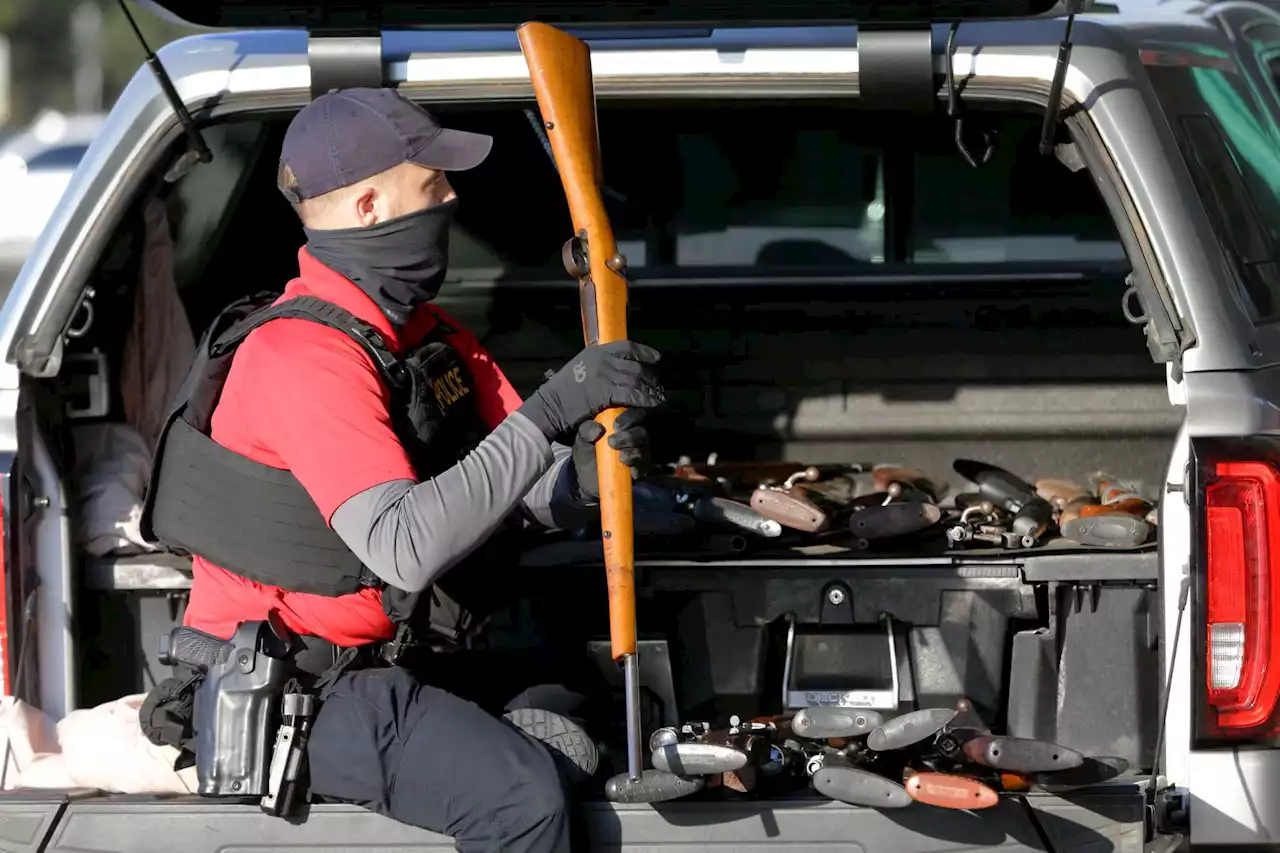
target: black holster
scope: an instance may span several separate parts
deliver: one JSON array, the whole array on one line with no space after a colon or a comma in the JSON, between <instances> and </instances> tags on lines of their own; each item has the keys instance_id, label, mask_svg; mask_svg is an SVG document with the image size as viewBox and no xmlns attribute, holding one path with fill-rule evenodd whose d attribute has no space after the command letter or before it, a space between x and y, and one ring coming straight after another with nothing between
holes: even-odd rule
<instances>
[{"instance_id":1,"label":"black holster","mask_svg":"<svg viewBox=\"0 0 1280 853\"><path fill-rule=\"evenodd\" d=\"M282 699L286 685L295 675L289 637L278 634L267 621L242 623L232 638L209 666L195 694L193 727L196 738L195 752L199 794L206 796L262 797L268 793L270 764L280 722Z\"/></svg>"}]
</instances>

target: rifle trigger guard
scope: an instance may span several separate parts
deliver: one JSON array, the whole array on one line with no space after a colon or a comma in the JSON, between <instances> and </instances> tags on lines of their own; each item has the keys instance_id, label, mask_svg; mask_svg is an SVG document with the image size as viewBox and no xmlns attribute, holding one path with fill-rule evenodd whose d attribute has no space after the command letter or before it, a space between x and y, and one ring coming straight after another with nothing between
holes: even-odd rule
<instances>
[{"instance_id":1,"label":"rifle trigger guard","mask_svg":"<svg viewBox=\"0 0 1280 853\"><path fill-rule=\"evenodd\" d=\"M583 236L576 235L567 241L562 248L562 261L568 275L576 279L583 279L590 273L589 259L586 242Z\"/></svg>"}]
</instances>

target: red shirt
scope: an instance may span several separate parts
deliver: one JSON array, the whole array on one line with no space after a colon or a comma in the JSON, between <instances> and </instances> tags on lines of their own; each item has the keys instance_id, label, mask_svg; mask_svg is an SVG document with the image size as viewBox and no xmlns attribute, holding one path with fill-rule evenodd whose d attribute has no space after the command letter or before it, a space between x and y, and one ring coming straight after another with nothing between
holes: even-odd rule
<instances>
[{"instance_id":1,"label":"red shirt","mask_svg":"<svg viewBox=\"0 0 1280 853\"><path fill-rule=\"evenodd\" d=\"M260 463L292 472L318 505L327 523L344 501L374 486L399 479L418 479L391 426L386 389L367 354L341 332L307 320L279 318L251 332L237 350L212 421L211 437L224 447ZM229 639L239 622L264 620L274 607L292 630L321 637L344 647L393 637L394 627L382 610L379 591L368 589L336 598L287 591L240 577L197 556L193 561L193 581L184 624ZM299 250L299 277L290 281L279 301L309 294L337 305L378 329L394 352L416 345L442 320L458 331L444 338L467 359L479 412L492 429L521 404L521 398L476 338L434 305L422 305L398 335L375 303L354 283L312 258L305 249Z\"/></svg>"}]
</instances>

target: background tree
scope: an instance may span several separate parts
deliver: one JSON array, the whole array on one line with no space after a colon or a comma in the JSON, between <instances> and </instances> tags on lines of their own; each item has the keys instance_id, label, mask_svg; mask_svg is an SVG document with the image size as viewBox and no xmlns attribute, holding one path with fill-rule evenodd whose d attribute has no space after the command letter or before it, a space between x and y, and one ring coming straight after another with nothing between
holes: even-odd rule
<instances>
[{"instance_id":1,"label":"background tree","mask_svg":"<svg viewBox=\"0 0 1280 853\"><path fill-rule=\"evenodd\" d=\"M11 106L8 126L12 128L25 124L44 107L70 112L76 108L75 87L76 54L72 23L79 6L88 3L97 6L101 14L100 47L97 53L100 58L102 75L102 110L107 110L133 75L143 64L145 55L116 0L0 0L0 31L9 39L11 59ZM144 6L129 2L129 8L153 51L171 40L199 31L174 24L155 15Z\"/></svg>"}]
</instances>

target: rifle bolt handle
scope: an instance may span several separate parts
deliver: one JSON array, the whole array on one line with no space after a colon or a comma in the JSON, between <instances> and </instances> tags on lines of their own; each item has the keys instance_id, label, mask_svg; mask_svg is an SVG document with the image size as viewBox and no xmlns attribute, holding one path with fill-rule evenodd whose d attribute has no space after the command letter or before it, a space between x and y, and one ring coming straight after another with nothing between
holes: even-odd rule
<instances>
[{"instance_id":1,"label":"rifle bolt handle","mask_svg":"<svg viewBox=\"0 0 1280 853\"><path fill-rule=\"evenodd\" d=\"M815 482L820 479L821 473L816 467L810 466L787 477L783 485L779 490L784 491L790 491L799 481L811 482Z\"/></svg>"}]
</instances>

